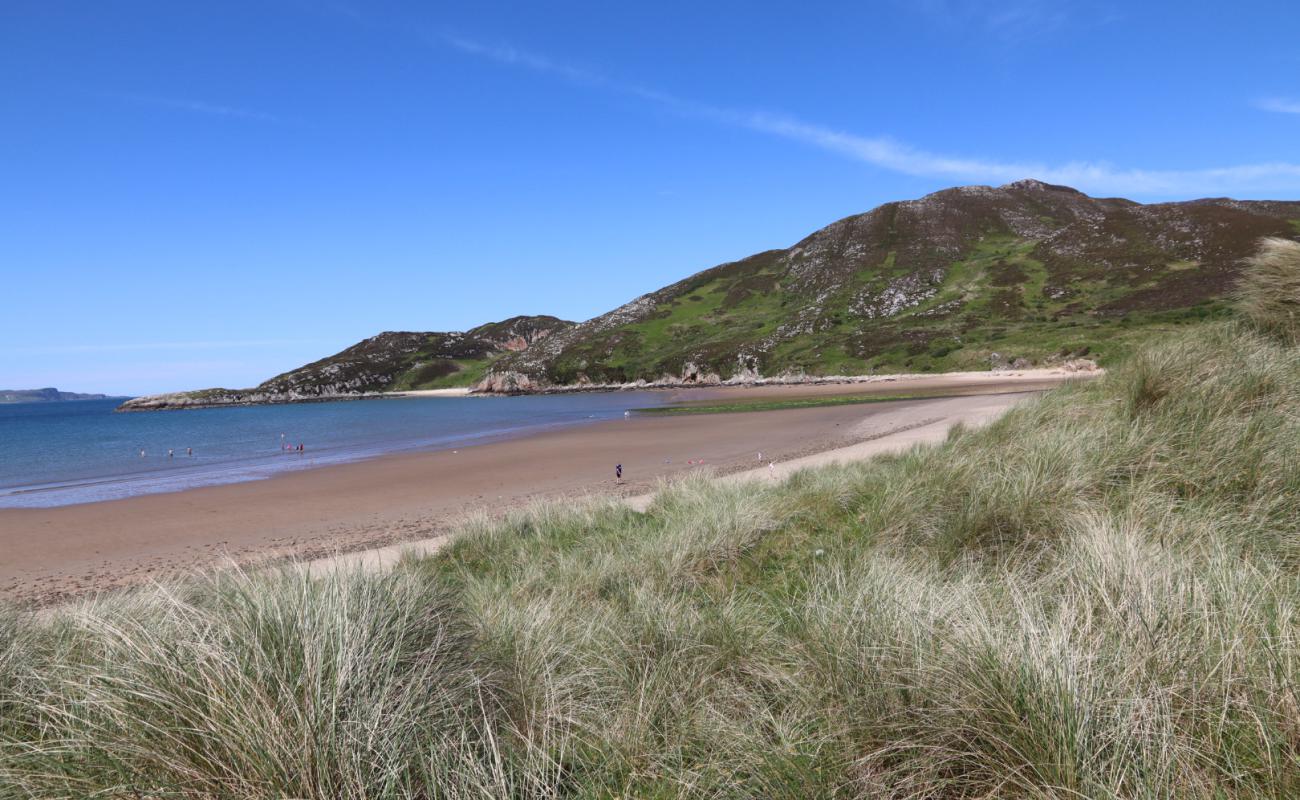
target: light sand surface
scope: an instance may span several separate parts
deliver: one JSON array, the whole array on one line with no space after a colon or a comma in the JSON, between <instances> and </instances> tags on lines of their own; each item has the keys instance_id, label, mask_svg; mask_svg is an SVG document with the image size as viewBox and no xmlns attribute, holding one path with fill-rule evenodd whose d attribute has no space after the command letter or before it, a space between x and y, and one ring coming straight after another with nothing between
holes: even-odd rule
<instances>
[{"instance_id":1,"label":"light sand surface","mask_svg":"<svg viewBox=\"0 0 1300 800\"><path fill-rule=\"evenodd\" d=\"M387 396L396 397L461 397L468 396L471 391L467 388L445 388L443 389L411 390L394 392L389 392L383 393Z\"/></svg>"},{"instance_id":2,"label":"light sand surface","mask_svg":"<svg viewBox=\"0 0 1300 800\"><path fill-rule=\"evenodd\" d=\"M942 442L953 425L961 423L969 427L978 427L994 419L1015 403L1032 396L1028 393L1007 393L1002 394L924 401L915 405L906 400L872 407L875 412L856 423L848 431L848 439L858 439L857 443L778 461L774 457L763 465L721 475L716 479L731 482L774 482L786 479L800 469L866 459L881 454L903 452L916 445ZM313 559L304 565L311 573L318 574L335 569L377 570L389 568L406 555L426 555L435 552L450 539L448 533L429 538ZM654 491L625 497L622 501L635 510L645 512L656 496ZM790 411L754 412L787 415Z\"/></svg>"},{"instance_id":3,"label":"light sand surface","mask_svg":"<svg viewBox=\"0 0 1300 800\"><path fill-rule=\"evenodd\" d=\"M968 372L893 374L828 378L816 383L782 383L778 381L743 384L694 387L685 385L663 387L628 384L623 389L639 391L651 390L687 393L700 402L718 397L737 400L754 399L868 395L875 396L930 394L957 394L986 391L992 388L998 391L1010 391L1014 386L1027 391L1050 388L1065 379L1101 375L1099 368L1083 371L1061 367L1029 369ZM460 397L472 395L469 388L428 389L384 393L391 397ZM617 387L606 387L607 391L616 391Z\"/></svg>"},{"instance_id":4,"label":"light sand surface","mask_svg":"<svg viewBox=\"0 0 1300 800\"><path fill-rule=\"evenodd\" d=\"M815 398L831 396L871 396L875 397L932 395L936 396L989 393L1011 391L1036 391L1048 389L1068 379L1097 377L1105 373L1101 370L1073 371L1058 367L1020 370L867 376L849 378L841 382L798 384L763 383L730 387L700 388L688 402L703 402Z\"/></svg>"},{"instance_id":5,"label":"light sand surface","mask_svg":"<svg viewBox=\"0 0 1300 800\"><path fill-rule=\"evenodd\" d=\"M784 472L810 455L867 444L906 428L909 436L939 436L955 421L986 417L1022 397L1023 382L982 384L980 390L1016 393L739 413L635 418L593 424L467 448L387 456L369 461L289 473L265 480L57 508L0 510L0 596L46 604L101 590L230 563L252 564L285 557L305 560L438 537L471 512L498 513L536 499L607 493L630 498L650 493L660 479L706 469L721 474L743 472L774 460ZM738 388L708 390L714 398L755 391ZM617 462L624 465L626 483L616 486L612 469ZM683 392L680 399L697 399L695 392Z\"/></svg>"}]
</instances>

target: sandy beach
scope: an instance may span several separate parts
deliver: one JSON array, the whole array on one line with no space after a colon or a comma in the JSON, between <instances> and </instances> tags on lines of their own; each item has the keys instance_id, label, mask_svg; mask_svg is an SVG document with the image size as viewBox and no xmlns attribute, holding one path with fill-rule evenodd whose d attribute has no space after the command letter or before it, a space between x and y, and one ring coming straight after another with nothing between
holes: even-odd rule
<instances>
[{"instance_id":1,"label":"sandy beach","mask_svg":"<svg viewBox=\"0 0 1300 800\"><path fill-rule=\"evenodd\" d=\"M775 461L784 473L801 459L927 428L935 439L953 422L987 420L1013 403L1072 376L1034 373L976 378L852 385L729 387L687 391L675 399L692 402L873 393L961 392L963 396L783 410L661 417L635 417L454 450L411 453L281 475L271 479L57 508L0 510L0 596L22 602L51 603L81 595L229 563L251 564L290 557L305 560L435 538L469 512L501 512L536 499L606 493L632 498L648 494L659 480L698 470L734 475ZM626 470L624 483L616 484L612 468L620 462Z\"/></svg>"},{"instance_id":2,"label":"sandy beach","mask_svg":"<svg viewBox=\"0 0 1300 800\"><path fill-rule=\"evenodd\" d=\"M385 396L397 398L408 397L462 397L470 395L470 390L467 388L446 388L442 389L409 390L383 393Z\"/></svg>"}]
</instances>

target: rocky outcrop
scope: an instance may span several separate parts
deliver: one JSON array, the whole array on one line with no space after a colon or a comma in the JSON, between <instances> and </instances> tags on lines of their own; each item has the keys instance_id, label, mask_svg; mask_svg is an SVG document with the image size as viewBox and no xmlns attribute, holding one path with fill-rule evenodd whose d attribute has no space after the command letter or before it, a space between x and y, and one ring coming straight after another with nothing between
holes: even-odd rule
<instances>
[{"instance_id":1,"label":"rocky outcrop","mask_svg":"<svg viewBox=\"0 0 1300 800\"><path fill-rule=\"evenodd\" d=\"M365 399L386 396L382 393L341 393L335 394L323 393L307 395L295 393L280 393L251 390L235 390L212 389L195 392L184 392L160 394L129 399L118 407L115 411L128 412L209 408L236 406L263 405Z\"/></svg>"},{"instance_id":2,"label":"rocky outcrop","mask_svg":"<svg viewBox=\"0 0 1300 800\"><path fill-rule=\"evenodd\" d=\"M553 333L572 327L573 323L551 316L518 316L499 322L486 324L470 330L465 335L488 342L498 349L516 352L525 350Z\"/></svg>"},{"instance_id":3,"label":"rocky outcrop","mask_svg":"<svg viewBox=\"0 0 1300 800\"><path fill-rule=\"evenodd\" d=\"M531 377L522 373L513 371L504 372L493 372L472 387L472 391L478 393L514 394L535 392L547 388L535 382Z\"/></svg>"},{"instance_id":4,"label":"rocky outcrop","mask_svg":"<svg viewBox=\"0 0 1300 800\"><path fill-rule=\"evenodd\" d=\"M465 332L386 332L373 336L336 354L272 378L251 389L209 389L136 398L121 405L119 411L137 411L326 401L375 397L390 391L417 388L455 376L465 363L484 363L505 352L523 350L553 333L573 324L551 316L521 317L484 325Z\"/></svg>"}]
</instances>

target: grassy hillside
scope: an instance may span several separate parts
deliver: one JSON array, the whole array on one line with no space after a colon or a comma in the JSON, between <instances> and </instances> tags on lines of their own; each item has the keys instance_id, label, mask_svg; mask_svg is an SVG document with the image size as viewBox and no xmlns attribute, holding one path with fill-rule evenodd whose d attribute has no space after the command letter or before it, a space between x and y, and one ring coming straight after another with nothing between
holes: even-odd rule
<instances>
[{"instance_id":1,"label":"grassy hillside","mask_svg":"<svg viewBox=\"0 0 1300 800\"><path fill-rule=\"evenodd\" d=\"M1000 187L956 187L912 201L892 203L829 225L786 250L773 250L706 270L578 325L548 316L518 317L460 332L387 332L247 389L208 389L132 400L122 410L301 401L400 390L474 386L487 391L517 391L585 383L618 384L641 380L695 381L793 374L820 375L975 370L1013 364L1061 362L1081 356L1113 364L1149 336L1227 314L1225 295L1258 238L1300 236L1300 202L1208 200L1146 205L1126 200L1092 198L1068 187L1022 181Z\"/></svg>"},{"instance_id":2,"label":"grassy hillside","mask_svg":"<svg viewBox=\"0 0 1300 800\"><path fill-rule=\"evenodd\" d=\"M1101 379L1057 389L981 430L953 432L946 444L891 458L799 474L783 485L721 485L701 480L671 486L643 515L612 503L544 506L470 531L436 557L411 560L386 575L233 576L101 602L45 622L11 615L0 623L0 797L170 796L236 798L616 797L1283 798L1300 796L1300 459L1299 244L1275 241L1240 303L1243 317L1206 323L1145 346Z\"/></svg>"},{"instance_id":3,"label":"grassy hillside","mask_svg":"<svg viewBox=\"0 0 1300 800\"><path fill-rule=\"evenodd\" d=\"M1261 236L1293 236L1300 225L1300 203L1212 200L1146 205L1125 200L1091 198L1070 188L1024 181L1001 187L959 187L908 202L892 203L830 225L787 249L769 251L707 270L561 333L537 348L505 357L490 368L496 384L598 382L758 373L854 374L982 369L1021 358L1040 363L1086 354L1109 364L1123 357L1143 338L1226 313L1224 295L1254 244Z\"/></svg>"}]
</instances>

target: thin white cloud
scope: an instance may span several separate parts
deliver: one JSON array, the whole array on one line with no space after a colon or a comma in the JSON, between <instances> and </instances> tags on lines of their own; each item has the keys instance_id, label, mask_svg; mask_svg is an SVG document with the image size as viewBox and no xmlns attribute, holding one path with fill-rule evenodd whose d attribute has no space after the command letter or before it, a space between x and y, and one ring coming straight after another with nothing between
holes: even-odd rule
<instances>
[{"instance_id":1,"label":"thin white cloud","mask_svg":"<svg viewBox=\"0 0 1300 800\"><path fill-rule=\"evenodd\" d=\"M263 339L261 340L221 340L132 343L82 344L55 345L13 348L7 351L12 354L29 355L106 353L123 353L153 351L246 349L320 343L320 339Z\"/></svg>"},{"instance_id":2,"label":"thin white cloud","mask_svg":"<svg viewBox=\"0 0 1300 800\"><path fill-rule=\"evenodd\" d=\"M1105 0L894 0L905 11L917 13L944 29L978 41L984 40L1003 49L1007 44L1022 45L1053 40L1064 31L1094 28L1114 23L1123 18L1121 11Z\"/></svg>"},{"instance_id":3,"label":"thin white cloud","mask_svg":"<svg viewBox=\"0 0 1300 800\"><path fill-rule=\"evenodd\" d=\"M1300 114L1300 100L1291 99L1276 97L1258 99L1254 105L1261 110L1277 113L1290 114Z\"/></svg>"},{"instance_id":4,"label":"thin white cloud","mask_svg":"<svg viewBox=\"0 0 1300 800\"><path fill-rule=\"evenodd\" d=\"M508 65L524 67L535 71L555 74L572 81L600 85L609 85L609 81L597 73L557 62L549 58L517 49L507 44L489 44L452 35L444 35L441 40L453 48L467 54L485 58Z\"/></svg>"},{"instance_id":5,"label":"thin white cloud","mask_svg":"<svg viewBox=\"0 0 1300 800\"><path fill-rule=\"evenodd\" d=\"M1070 4L1059 0L913 0L903 3L904 7L918 11L930 19L950 28L978 32L995 36L1006 41L1020 41L1053 33L1065 26L1071 17Z\"/></svg>"},{"instance_id":6,"label":"thin white cloud","mask_svg":"<svg viewBox=\"0 0 1300 800\"><path fill-rule=\"evenodd\" d=\"M505 45L489 45L459 37L444 37L445 42L460 52L514 67L555 75L570 81L640 98L681 114L697 117L812 146L858 162L901 174L974 182L1002 183L1030 177L1053 183L1065 184L1099 194L1125 194L1151 196L1182 196L1268 190L1293 190L1300 186L1300 163L1271 162L1176 170L1125 168L1102 162L1080 160L1057 164L1011 161L937 153L881 136L863 136L777 114L743 111L686 100L664 92L614 80L595 72L566 65L553 59Z\"/></svg>"},{"instance_id":7,"label":"thin white cloud","mask_svg":"<svg viewBox=\"0 0 1300 800\"><path fill-rule=\"evenodd\" d=\"M761 114L751 114L741 120L745 127L813 145L864 163L907 175L998 183L1032 177L1051 183L1063 184L1098 192L1143 195L1178 195L1275 188L1294 188L1300 184L1300 164L1278 162L1183 170L1157 170L1121 168L1102 162L1080 161L1054 165L1040 162L1006 162L933 153L882 137L863 137L787 118Z\"/></svg>"},{"instance_id":8,"label":"thin white cloud","mask_svg":"<svg viewBox=\"0 0 1300 800\"><path fill-rule=\"evenodd\" d=\"M279 122L280 118L272 114L250 109L195 100L182 99L141 94L114 94L113 97L133 103L204 115L242 119L265 122Z\"/></svg>"}]
</instances>

